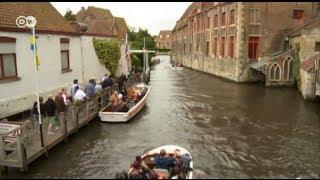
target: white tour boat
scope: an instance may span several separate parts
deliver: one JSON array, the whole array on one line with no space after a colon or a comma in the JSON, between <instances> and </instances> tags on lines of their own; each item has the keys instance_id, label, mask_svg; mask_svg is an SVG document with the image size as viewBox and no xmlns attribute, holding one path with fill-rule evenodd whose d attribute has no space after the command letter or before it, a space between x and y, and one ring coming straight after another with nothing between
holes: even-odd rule
<instances>
[{"instance_id":1,"label":"white tour boat","mask_svg":"<svg viewBox=\"0 0 320 180\"><path fill-rule=\"evenodd\" d=\"M128 112L113 112L109 109L111 109L111 103L99 112L99 116L101 120L101 121L110 122L125 122L129 120L133 117L145 106L147 99L149 95L150 90L148 86L142 83L140 84L135 85L136 87L141 89L142 91L146 89L146 93L139 102L138 102L133 106L130 108Z\"/></svg>"}]
</instances>

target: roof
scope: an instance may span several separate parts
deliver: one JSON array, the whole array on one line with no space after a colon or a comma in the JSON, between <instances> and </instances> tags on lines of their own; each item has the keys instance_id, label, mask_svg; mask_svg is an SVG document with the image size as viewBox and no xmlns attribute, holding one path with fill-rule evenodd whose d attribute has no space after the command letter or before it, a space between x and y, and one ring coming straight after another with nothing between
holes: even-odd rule
<instances>
[{"instance_id":1,"label":"roof","mask_svg":"<svg viewBox=\"0 0 320 180\"><path fill-rule=\"evenodd\" d=\"M320 15L316 17L307 22L303 25L292 31L287 34L287 36L292 37L301 35L301 30L304 29L310 29L314 28L318 26L319 29L320 27Z\"/></svg>"},{"instance_id":2,"label":"roof","mask_svg":"<svg viewBox=\"0 0 320 180\"><path fill-rule=\"evenodd\" d=\"M317 53L312 56L308 58L302 62L300 67L302 67L300 68L307 72L311 72L315 67L315 62L319 57L320 59L320 53Z\"/></svg>"},{"instance_id":3,"label":"roof","mask_svg":"<svg viewBox=\"0 0 320 180\"><path fill-rule=\"evenodd\" d=\"M113 34L112 29L113 20L92 20L87 23L88 28L86 32L91 33L108 34L112 35Z\"/></svg>"},{"instance_id":4,"label":"roof","mask_svg":"<svg viewBox=\"0 0 320 180\"><path fill-rule=\"evenodd\" d=\"M171 35L172 34L172 30L161 30L159 33L159 35Z\"/></svg>"},{"instance_id":5,"label":"roof","mask_svg":"<svg viewBox=\"0 0 320 180\"><path fill-rule=\"evenodd\" d=\"M76 17L77 21L81 22L86 23L88 28L86 32L89 33L94 33L110 35L117 36L122 39L124 39L126 34L128 30L126 22L124 18L118 17L114 17L111 12L107 9L99 8L91 6L90 5L87 9L83 8L76 14Z\"/></svg>"},{"instance_id":6,"label":"roof","mask_svg":"<svg viewBox=\"0 0 320 180\"><path fill-rule=\"evenodd\" d=\"M0 30L11 31L31 31L27 28L18 28L16 24L16 18L20 16L33 16L36 18L37 22L36 28L36 32L44 31L48 32L65 33L63 32L72 33L77 33L74 29L64 17L48 2L34 2L30 3L26 2L1 2L0 9Z\"/></svg>"},{"instance_id":7,"label":"roof","mask_svg":"<svg viewBox=\"0 0 320 180\"><path fill-rule=\"evenodd\" d=\"M112 12L111 14L110 10L96 7L92 6L88 6L88 7L86 10L83 6L81 9L76 15L76 19L81 22L85 21L86 17L91 16L95 18L93 19L100 20L105 20L112 19L113 17Z\"/></svg>"},{"instance_id":8,"label":"roof","mask_svg":"<svg viewBox=\"0 0 320 180\"><path fill-rule=\"evenodd\" d=\"M117 33L120 38L125 38L125 36L128 31L128 29L125 19L120 17L114 17L115 23L118 28L118 29Z\"/></svg>"},{"instance_id":9,"label":"roof","mask_svg":"<svg viewBox=\"0 0 320 180\"><path fill-rule=\"evenodd\" d=\"M266 64L266 60L261 60L250 64L249 66L254 69L259 71L263 71L264 68Z\"/></svg>"}]
</instances>

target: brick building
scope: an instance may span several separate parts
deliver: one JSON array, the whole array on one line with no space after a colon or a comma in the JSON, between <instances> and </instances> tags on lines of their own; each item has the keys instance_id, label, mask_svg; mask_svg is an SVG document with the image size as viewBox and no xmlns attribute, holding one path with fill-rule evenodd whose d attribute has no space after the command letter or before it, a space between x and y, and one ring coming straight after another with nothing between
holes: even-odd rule
<instances>
[{"instance_id":1,"label":"brick building","mask_svg":"<svg viewBox=\"0 0 320 180\"><path fill-rule=\"evenodd\" d=\"M172 31L170 30L161 30L159 33L159 34L156 39L156 43L157 49L171 49L172 47Z\"/></svg>"},{"instance_id":2,"label":"brick building","mask_svg":"<svg viewBox=\"0 0 320 180\"><path fill-rule=\"evenodd\" d=\"M178 21L173 31L173 35L172 60L181 63L185 66L226 78L239 82L262 80L266 80L266 64L284 51L286 46L284 39L286 34L307 22L319 13L319 4L312 2L195 2L190 5L182 16ZM272 68L279 72L284 72L276 66Z\"/></svg>"}]
</instances>

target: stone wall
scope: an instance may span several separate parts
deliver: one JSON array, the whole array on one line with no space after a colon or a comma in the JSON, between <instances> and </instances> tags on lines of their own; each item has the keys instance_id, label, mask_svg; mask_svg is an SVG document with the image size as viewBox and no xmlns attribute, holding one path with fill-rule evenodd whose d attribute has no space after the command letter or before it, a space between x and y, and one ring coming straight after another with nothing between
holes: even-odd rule
<instances>
[{"instance_id":1,"label":"stone wall","mask_svg":"<svg viewBox=\"0 0 320 180\"><path fill-rule=\"evenodd\" d=\"M301 69L300 68L301 84L301 94L303 95L304 99L309 100L313 100L315 97L315 79L314 72L307 72Z\"/></svg>"}]
</instances>

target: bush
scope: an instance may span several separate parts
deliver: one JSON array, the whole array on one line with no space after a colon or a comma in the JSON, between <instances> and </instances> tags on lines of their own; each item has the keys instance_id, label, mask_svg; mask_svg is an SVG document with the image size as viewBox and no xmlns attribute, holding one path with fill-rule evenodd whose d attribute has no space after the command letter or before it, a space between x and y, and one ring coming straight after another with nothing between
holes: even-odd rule
<instances>
[{"instance_id":1,"label":"bush","mask_svg":"<svg viewBox=\"0 0 320 180\"><path fill-rule=\"evenodd\" d=\"M117 68L119 62L120 56L120 46L118 42L116 41L110 40L112 41L101 39L99 39L93 38L93 43L95 50L96 53L101 63L105 64L106 68L110 71L111 75L115 75L115 72Z\"/></svg>"}]
</instances>

